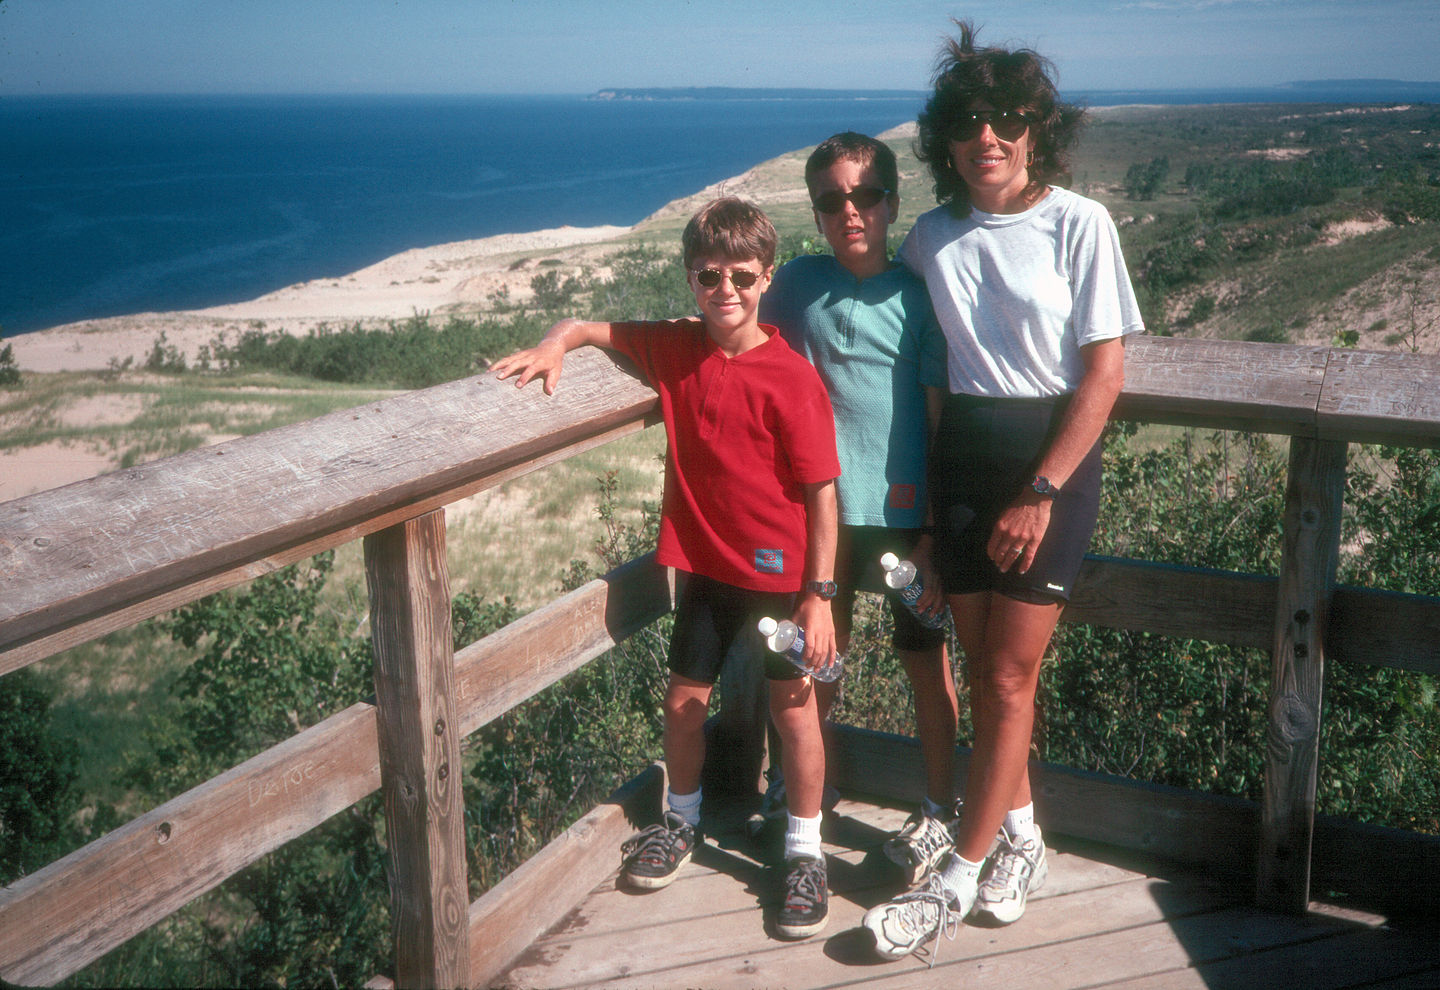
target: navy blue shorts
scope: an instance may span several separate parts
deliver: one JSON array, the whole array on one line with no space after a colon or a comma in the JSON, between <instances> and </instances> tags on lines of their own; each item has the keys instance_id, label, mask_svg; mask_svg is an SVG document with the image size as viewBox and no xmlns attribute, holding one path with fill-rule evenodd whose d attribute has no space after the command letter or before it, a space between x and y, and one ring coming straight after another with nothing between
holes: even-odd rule
<instances>
[{"instance_id":1,"label":"navy blue shorts","mask_svg":"<svg viewBox=\"0 0 1440 990\"><path fill-rule=\"evenodd\" d=\"M756 591L742 588L698 574L689 574L679 603L669 648L668 669L693 680L712 685L717 681L726 656L738 640L745 645L744 657L763 657L765 677L774 680L798 679L805 674L765 646L757 627L760 618L767 615L777 619L789 618L794 611L794 593Z\"/></svg>"},{"instance_id":2,"label":"navy blue shorts","mask_svg":"<svg viewBox=\"0 0 1440 990\"><path fill-rule=\"evenodd\" d=\"M856 591L878 592L884 595L893 620L892 644L896 650L917 651L936 648L945 642L946 628L931 629L921 624L885 583L879 557L888 551L905 560L921 535L918 529L841 525L839 529L835 575L838 591L834 606L835 612L851 612Z\"/></svg>"},{"instance_id":3,"label":"navy blue shorts","mask_svg":"<svg viewBox=\"0 0 1440 990\"><path fill-rule=\"evenodd\" d=\"M949 595L993 591L1015 599L1043 605L1068 601L1098 518L1102 443L1096 443L1054 501L1048 528L1027 573L1001 573L985 552L999 514L1031 483L1041 458L1056 434L1069 396L1041 399L991 398L952 394L944 402L930 463L931 494L935 525L935 563Z\"/></svg>"}]
</instances>

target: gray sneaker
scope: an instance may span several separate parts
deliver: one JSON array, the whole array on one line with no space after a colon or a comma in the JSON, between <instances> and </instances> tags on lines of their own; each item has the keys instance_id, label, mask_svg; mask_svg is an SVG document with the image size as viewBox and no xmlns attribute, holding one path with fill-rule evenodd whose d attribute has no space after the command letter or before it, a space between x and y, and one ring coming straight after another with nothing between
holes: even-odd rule
<instances>
[{"instance_id":1,"label":"gray sneaker","mask_svg":"<svg viewBox=\"0 0 1440 990\"><path fill-rule=\"evenodd\" d=\"M918 810L909 817L900 831L885 842L882 848L884 855L904 871L906 886L914 886L925 878L954 847L959 824L959 801L950 816L944 820L928 816Z\"/></svg>"},{"instance_id":2,"label":"gray sneaker","mask_svg":"<svg viewBox=\"0 0 1440 990\"><path fill-rule=\"evenodd\" d=\"M1043 838L1037 825L1033 838L1020 840L1012 836L1002 827L997 848L991 857L987 872L980 884L974 909L975 915L1001 925L1011 924L1023 915L1028 894L1041 888L1048 875L1048 866Z\"/></svg>"},{"instance_id":3,"label":"gray sneaker","mask_svg":"<svg viewBox=\"0 0 1440 990\"><path fill-rule=\"evenodd\" d=\"M673 812L666 810L662 823L647 827L623 844L621 878L627 885L644 890L657 890L669 885L675 878L679 871L692 857L695 849L701 840L698 831Z\"/></svg>"}]
</instances>

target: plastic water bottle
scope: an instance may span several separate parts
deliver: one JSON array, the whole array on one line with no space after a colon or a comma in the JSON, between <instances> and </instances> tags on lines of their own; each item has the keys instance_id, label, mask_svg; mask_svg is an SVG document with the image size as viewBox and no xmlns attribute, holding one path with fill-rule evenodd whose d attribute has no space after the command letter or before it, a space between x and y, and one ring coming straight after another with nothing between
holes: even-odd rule
<instances>
[{"instance_id":1,"label":"plastic water bottle","mask_svg":"<svg viewBox=\"0 0 1440 990\"><path fill-rule=\"evenodd\" d=\"M788 619L777 620L768 616L759 619L758 628L769 649L783 657L795 667L818 681L829 683L838 679L843 674L843 660L838 654L832 663L812 671L806 667L804 656L805 639L803 629Z\"/></svg>"},{"instance_id":2,"label":"plastic water bottle","mask_svg":"<svg viewBox=\"0 0 1440 990\"><path fill-rule=\"evenodd\" d=\"M924 627L934 629L943 626L946 619L946 613L943 607L938 615L920 611L916 604L923 594L924 588L915 565L907 560L900 560L893 552L886 552L880 559L880 564L885 573L884 579L888 587L896 591L899 598Z\"/></svg>"}]
</instances>

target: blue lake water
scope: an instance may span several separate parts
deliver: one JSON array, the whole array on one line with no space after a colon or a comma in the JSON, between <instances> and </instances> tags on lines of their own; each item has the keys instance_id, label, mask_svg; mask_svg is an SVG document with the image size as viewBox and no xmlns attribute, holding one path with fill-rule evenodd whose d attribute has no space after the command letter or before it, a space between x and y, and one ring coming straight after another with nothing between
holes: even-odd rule
<instances>
[{"instance_id":1,"label":"blue lake water","mask_svg":"<svg viewBox=\"0 0 1440 990\"><path fill-rule=\"evenodd\" d=\"M839 99L605 101L560 97L0 97L0 332L15 334L88 318L206 306L249 299L296 282L344 274L409 248L545 227L635 223L667 203L773 156L810 145L841 129L875 133L914 118L923 96ZM1292 89L1076 94L1091 105L1133 102L1256 102L1440 99L1438 85L1353 81Z\"/></svg>"},{"instance_id":2,"label":"blue lake water","mask_svg":"<svg viewBox=\"0 0 1440 990\"><path fill-rule=\"evenodd\" d=\"M667 203L773 156L817 142L843 128L875 133L915 117L918 99L758 101L597 101L574 97L312 97L72 97L0 99L0 327L7 335L107 315L198 307L248 299L301 280L344 274L411 247L565 225L634 224Z\"/></svg>"}]
</instances>

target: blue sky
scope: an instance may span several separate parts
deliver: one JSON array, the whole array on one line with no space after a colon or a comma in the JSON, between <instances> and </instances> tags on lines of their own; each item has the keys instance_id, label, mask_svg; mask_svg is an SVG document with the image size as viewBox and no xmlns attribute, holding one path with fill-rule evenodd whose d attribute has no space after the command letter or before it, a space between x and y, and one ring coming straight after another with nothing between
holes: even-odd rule
<instances>
[{"instance_id":1,"label":"blue sky","mask_svg":"<svg viewBox=\"0 0 1440 990\"><path fill-rule=\"evenodd\" d=\"M602 88L693 85L924 89L948 16L966 16L982 26L981 41L1031 46L1056 61L1063 89L1151 89L1266 85L1306 79L1375 78L1430 81L1440 78L1440 0L981 0L957 6L914 0L251 0L0 0L0 94L109 93L586 93Z\"/></svg>"}]
</instances>

